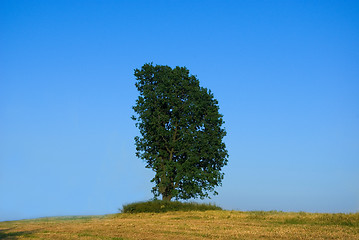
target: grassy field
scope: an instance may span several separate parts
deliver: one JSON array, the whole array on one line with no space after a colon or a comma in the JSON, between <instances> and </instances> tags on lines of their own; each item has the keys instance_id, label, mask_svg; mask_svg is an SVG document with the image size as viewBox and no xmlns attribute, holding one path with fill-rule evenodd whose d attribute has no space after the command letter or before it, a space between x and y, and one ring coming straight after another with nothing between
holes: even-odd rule
<instances>
[{"instance_id":1,"label":"grassy field","mask_svg":"<svg viewBox=\"0 0 359 240\"><path fill-rule=\"evenodd\" d=\"M155 213L140 213L132 214L126 213L100 216L44 218L28 220L0 222L0 239L101 239L217 239L359 239L359 213L353 214L324 214L272 212L247 212L214 210L216 211L202 211Z\"/></svg>"}]
</instances>

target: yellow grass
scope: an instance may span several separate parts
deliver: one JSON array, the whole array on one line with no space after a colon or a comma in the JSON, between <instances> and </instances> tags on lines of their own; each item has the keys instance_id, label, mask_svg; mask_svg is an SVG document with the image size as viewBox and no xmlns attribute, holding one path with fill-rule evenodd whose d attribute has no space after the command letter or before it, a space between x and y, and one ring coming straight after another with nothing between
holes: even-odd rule
<instances>
[{"instance_id":1,"label":"yellow grass","mask_svg":"<svg viewBox=\"0 0 359 240\"><path fill-rule=\"evenodd\" d=\"M0 222L0 239L6 239L132 239L257 239L359 239L359 213L353 214L322 214L300 213L266 212L213 211L199 212L187 212L148 213L128 214L116 214L103 216L58 218L46 218L30 220Z\"/></svg>"}]
</instances>

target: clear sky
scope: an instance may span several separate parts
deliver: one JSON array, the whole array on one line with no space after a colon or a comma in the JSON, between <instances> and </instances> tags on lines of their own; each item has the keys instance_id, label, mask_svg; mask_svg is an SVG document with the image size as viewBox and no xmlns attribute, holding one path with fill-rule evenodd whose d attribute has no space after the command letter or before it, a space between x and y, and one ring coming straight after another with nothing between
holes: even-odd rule
<instances>
[{"instance_id":1,"label":"clear sky","mask_svg":"<svg viewBox=\"0 0 359 240\"><path fill-rule=\"evenodd\" d=\"M2 0L0 5L0 221L49 216L117 213L122 204L150 199L152 171L144 168L145 164L135 157L134 137L139 133L131 119L132 108L138 95L135 86L134 70L149 62L173 67L185 66L199 78L201 85L212 90L218 101L228 135L225 139L230 157L228 166L224 168L225 178L217 196L207 201L214 202L226 209L243 210L270 210L324 212L359 212L359 1L185 1L181 0L161 1L32 1Z\"/></svg>"}]
</instances>

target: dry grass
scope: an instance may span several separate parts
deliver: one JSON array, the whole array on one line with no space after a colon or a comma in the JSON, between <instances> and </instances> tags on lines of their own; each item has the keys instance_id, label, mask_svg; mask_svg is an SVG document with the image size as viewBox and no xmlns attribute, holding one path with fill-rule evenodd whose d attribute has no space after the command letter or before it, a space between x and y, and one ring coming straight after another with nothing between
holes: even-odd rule
<instances>
[{"instance_id":1,"label":"dry grass","mask_svg":"<svg viewBox=\"0 0 359 240\"><path fill-rule=\"evenodd\" d=\"M44 218L40 219L5 222L0 222L0 239L24 239L28 238L43 239L359 239L359 213L353 214L322 214L300 213L266 212L213 211L199 212L187 212L148 213L128 214L117 214L104 216L57 218Z\"/></svg>"}]
</instances>

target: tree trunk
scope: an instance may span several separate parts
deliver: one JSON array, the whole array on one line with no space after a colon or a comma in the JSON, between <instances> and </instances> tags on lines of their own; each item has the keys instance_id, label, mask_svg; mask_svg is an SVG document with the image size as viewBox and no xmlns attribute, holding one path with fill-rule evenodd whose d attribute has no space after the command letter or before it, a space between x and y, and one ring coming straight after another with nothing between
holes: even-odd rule
<instances>
[{"instance_id":1,"label":"tree trunk","mask_svg":"<svg viewBox=\"0 0 359 240\"><path fill-rule=\"evenodd\" d=\"M162 193L162 200L165 201L171 201L172 197L171 194L167 194L169 195L165 194L169 192L165 191L166 192Z\"/></svg>"},{"instance_id":2,"label":"tree trunk","mask_svg":"<svg viewBox=\"0 0 359 240\"><path fill-rule=\"evenodd\" d=\"M166 195L162 195L162 200L167 201L171 201L172 196L171 195L167 195L166 197Z\"/></svg>"}]
</instances>

